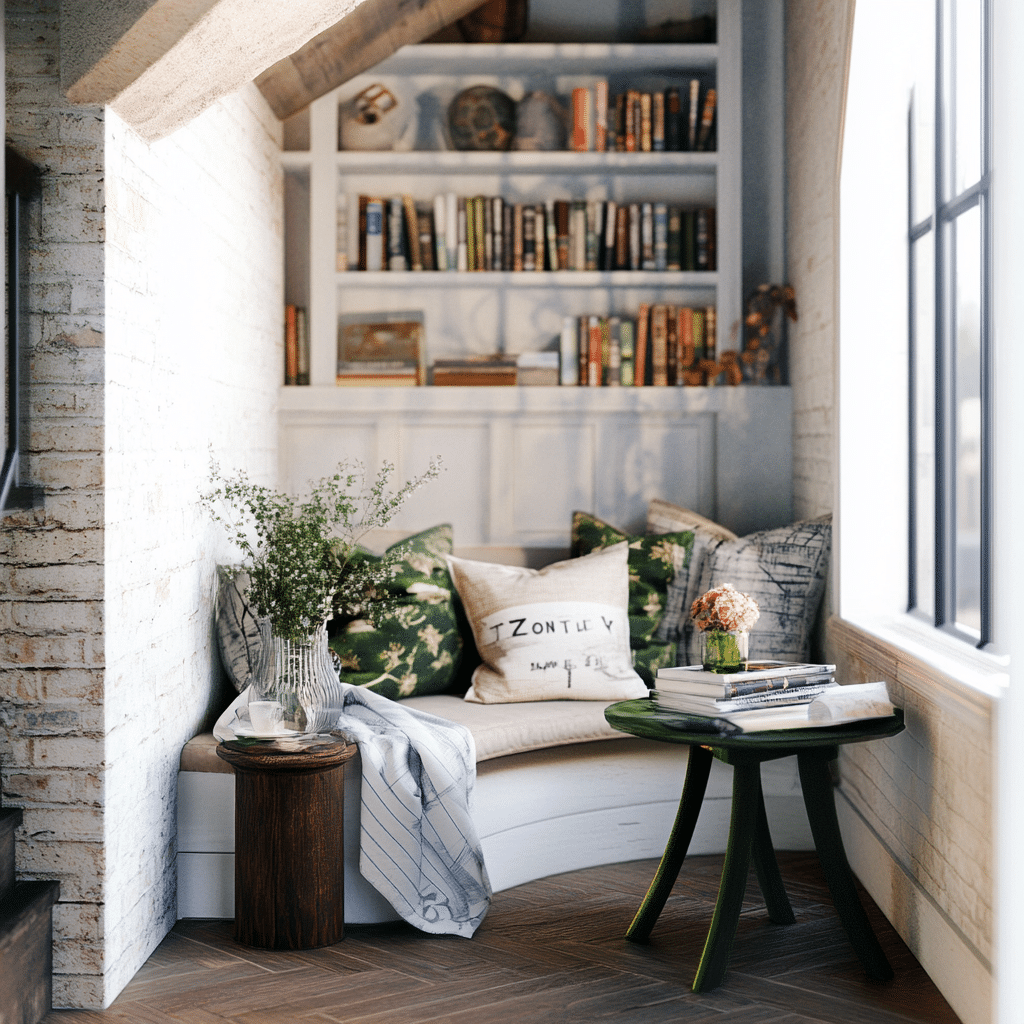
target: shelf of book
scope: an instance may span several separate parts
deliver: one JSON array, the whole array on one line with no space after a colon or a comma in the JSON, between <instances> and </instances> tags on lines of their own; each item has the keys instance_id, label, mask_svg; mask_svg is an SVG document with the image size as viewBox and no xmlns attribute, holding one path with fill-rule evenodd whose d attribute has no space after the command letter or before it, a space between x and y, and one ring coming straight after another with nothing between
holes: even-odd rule
<instances>
[{"instance_id":1,"label":"shelf of book","mask_svg":"<svg viewBox=\"0 0 1024 1024\"><path fill-rule=\"evenodd\" d=\"M684 289L688 291L715 290L719 281L718 273L710 271L433 271L346 271L335 274L340 288L387 288L400 287L404 289L464 288L561 289L594 289L617 288Z\"/></svg>"},{"instance_id":2,"label":"shelf of book","mask_svg":"<svg viewBox=\"0 0 1024 1024\"><path fill-rule=\"evenodd\" d=\"M353 151L338 151L335 162L340 173L403 174L478 174L482 173L553 174L571 173L575 175L625 173L632 175L698 175L713 176L718 168L717 152L576 152L565 150L542 152L471 152L418 150L405 152L388 152L387 168L382 170L380 153ZM287 153L284 166L308 166L309 156L305 153Z\"/></svg>"}]
</instances>

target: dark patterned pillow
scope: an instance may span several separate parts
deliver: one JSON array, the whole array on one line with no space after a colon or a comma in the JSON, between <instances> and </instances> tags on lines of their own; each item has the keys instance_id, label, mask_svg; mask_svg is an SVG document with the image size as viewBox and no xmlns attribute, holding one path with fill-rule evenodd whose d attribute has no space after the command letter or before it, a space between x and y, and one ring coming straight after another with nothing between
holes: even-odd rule
<instances>
[{"instance_id":1,"label":"dark patterned pillow","mask_svg":"<svg viewBox=\"0 0 1024 1024\"><path fill-rule=\"evenodd\" d=\"M694 538L691 556L685 568L677 573L667 592L665 614L655 634L655 639L662 641L675 641L679 643L679 654L686 656L685 638L688 634L691 604L703 591L697 592L706 552L724 540L737 540L736 535L725 527L686 508L658 499L653 499L649 502L646 528L648 534L667 534L688 530L693 532Z\"/></svg>"},{"instance_id":2,"label":"dark patterned pillow","mask_svg":"<svg viewBox=\"0 0 1024 1024\"><path fill-rule=\"evenodd\" d=\"M679 573L685 572L692 552L694 533L690 530L656 536L652 535L630 536L588 513L574 512L572 524L571 553L575 557L624 541L628 542L630 640L635 670L650 688L659 667L676 664L677 646L675 640L657 640L655 634L665 613L668 590Z\"/></svg>"},{"instance_id":3,"label":"dark patterned pillow","mask_svg":"<svg viewBox=\"0 0 1024 1024\"><path fill-rule=\"evenodd\" d=\"M697 595L726 582L740 591L749 594L759 603L760 617L750 632L749 655L752 659L804 661L810 657L810 641L816 615L823 597L831 546L831 515L712 544L708 547L700 573ZM687 664L700 662L697 632L688 625L681 650L687 653Z\"/></svg>"},{"instance_id":4,"label":"dark patterned pillow","mask_svg":"<svg viewBox=\"0 0 1024 1024\"><path fill-rule=\"evenodd\" d=\"M459 632L454 600L454 589L444 556L452 552L452 528L447 523L415 535L389 547L386 554L400 553L387 588L393 604L380 612L376 626L367 617L329 625L330 646L341 661L340 681L369 688L394 700L447 691L455 681L463 651L463 640ZM364 558L382 557L363 553Z\"/></svg>"}]
</instances>

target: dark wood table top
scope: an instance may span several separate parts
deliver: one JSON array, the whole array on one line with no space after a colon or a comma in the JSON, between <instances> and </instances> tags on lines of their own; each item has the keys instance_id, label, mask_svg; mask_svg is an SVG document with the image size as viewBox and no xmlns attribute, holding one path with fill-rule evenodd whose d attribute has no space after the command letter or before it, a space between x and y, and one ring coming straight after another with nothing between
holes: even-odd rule
<instances>
[{"instance_id":1,"label":"dark wood table top","mask_svg":"<svg viewBox=\"0 0 1024 1024\"><path fill-rule=\"evenodd\" d=\"M865 719L844 725L739 733L723 733L715 726L714 719L660 706L655 698L641 698L612 704L605 711L606 720L618 730L649 739L728 750L772 753L780 756L800 750L866 741L893 736L904 730L903 711L897 708L891 717Z\"/></svg>"},{"instance_id":2,"label":"dark wood table top","mask_svg":"<svg viewBox=\"0 0 1024 1024\"><path fill-rule=\"evenodd\" d=\"M259 739L243 737L221 742L217 748L217 755L234 766L250 770L275 771L317 770L335 767L355 755L357 748L340 737L331 735L299 735L294 737L285 736L272 739Z\"/></svg>"}]
</instances>

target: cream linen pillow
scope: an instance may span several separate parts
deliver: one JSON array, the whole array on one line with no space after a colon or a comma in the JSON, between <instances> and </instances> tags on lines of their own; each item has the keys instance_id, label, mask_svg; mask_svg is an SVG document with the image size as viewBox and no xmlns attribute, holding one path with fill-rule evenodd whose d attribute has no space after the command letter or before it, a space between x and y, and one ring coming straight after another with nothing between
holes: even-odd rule
<instances>
[{"instance_id":1,"label":"cream linen pillow","mask_svg":"<svg viewBox=\"0 0 1024 1024\"><path fill-rule=\"evenodd\" d=\"M610 701L648 696L647 687L632 668L629 635L628 544L624 542L579 558L554 563L539 570L474 561L448 555L449 570L465 609L482 662L475 671L465 700L480 703L501 703L567 699Z\"/></svg>"}]
</instances>

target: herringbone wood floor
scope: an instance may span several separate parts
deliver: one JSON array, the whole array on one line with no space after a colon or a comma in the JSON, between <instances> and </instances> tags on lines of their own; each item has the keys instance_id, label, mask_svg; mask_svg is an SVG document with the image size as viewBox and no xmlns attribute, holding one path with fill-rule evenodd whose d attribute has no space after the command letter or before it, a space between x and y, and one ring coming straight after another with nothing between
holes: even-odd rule
<instances>
[{"instance_id":1,"label":"herringbone wood floor","mask_svg":"<svg viewBox=\"0 0 1024 1024\"><path fill-rule=\"evenodd\" d=\"M349 929L343 942L327 949L293 953L254 950L233 943L230 922L181 921L107 1011L54 1011L43 1024L110 1022L141 1024L283 1024L464 1022L468 1024L543 1024L596 1021L698 1024L901 1024L958 1024L957 1018L888 923L865 895L865 905L897 976L890 984L871 983L865 978L832 909L814 853L778 856L798 923L784 927L769 924L753 875L725 983L713 993L697 995L689 990L713 909L722 857L690 857L647 946L632 944L622 937L656 869L655 860L591 869L540 880L496 895L489 915L472 940L430 937L403 926Z\"/></svg>"}]
</instances>

